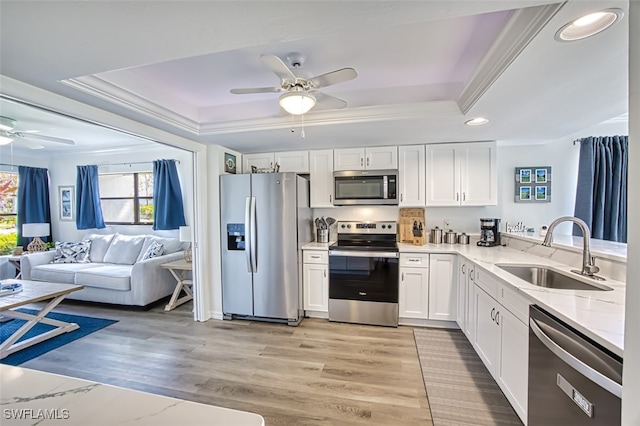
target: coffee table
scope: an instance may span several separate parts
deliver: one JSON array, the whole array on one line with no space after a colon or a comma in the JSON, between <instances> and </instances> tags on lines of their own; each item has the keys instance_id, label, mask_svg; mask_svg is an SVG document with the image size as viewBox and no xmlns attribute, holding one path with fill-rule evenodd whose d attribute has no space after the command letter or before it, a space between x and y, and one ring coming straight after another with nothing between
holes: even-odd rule
<instances>
[{"instance_id":1,"label":"coffee table","mask_svg":"<svg viewBox=\"0 0 640 426\"><path fill-rule=\"evenodd\" d=\"M3 283L14 282L22 283L23 291L13 294L0 296L0 312L5 316L28 321L0 345L0 360L13 353L64 333L70 332L79 328L78 324L65 322L45 317L50 312L70 293L85 288L81 285L40 282L25 280L4 280ZM38 323L48 324L56 328L25 340L16 342ZM37 314L27 314L14 309L32 303L50 300Z\"/></svg>"}]
</instances>

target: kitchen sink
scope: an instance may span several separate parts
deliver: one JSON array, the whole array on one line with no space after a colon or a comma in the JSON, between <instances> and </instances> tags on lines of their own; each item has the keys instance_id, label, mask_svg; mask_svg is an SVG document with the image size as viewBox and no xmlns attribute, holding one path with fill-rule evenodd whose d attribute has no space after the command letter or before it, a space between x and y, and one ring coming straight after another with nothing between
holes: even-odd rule
<instances>
[{"instance_id":1,"label":"kitchen sink","mask_svg":"<svg viewBox=\"0 0 640 426\"><path fill-rule=\"evenodd\" d=\"M548 267L539 265L509 264L497 264L497 266L507 272L532 284L537 286L555 289L578 290L591 290L608 291L613 289L597 282L590 283L585 282L588 278L581 279L579 275L573 276L569 273Z\"/></svg>"}]
</instances>

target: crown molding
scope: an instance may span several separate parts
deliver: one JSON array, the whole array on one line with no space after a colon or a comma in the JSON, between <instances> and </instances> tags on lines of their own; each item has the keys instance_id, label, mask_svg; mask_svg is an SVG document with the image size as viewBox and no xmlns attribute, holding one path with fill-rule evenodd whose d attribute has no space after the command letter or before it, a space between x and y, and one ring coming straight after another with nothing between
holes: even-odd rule
<instances>
[{"instance_id":1,"label":"crown molding","mask_svg":"<svg viewBox=\"0 0 640 426\"><path fill-rule=\"evenodd\" d=\"M458 118L462 121L463 117L456 101L437 101L430 102L381 106L365 107L336 111L319 111L304 115L304 127L311 127L327 125L346 124L414 119L420 119L435 121L440 121L444 118ZM218 123L203 123L200 128L200 136L208 136L244 132L287 129L292 126L291 116L287 115L282 117L257 119ZM295 117L293 125L297 126L301 123L301 119Z\"/></svg>"},{"instance_id":2,"label":"crown molding","mask_svg":"<svg viewBox=\"0 0 640 426\"><path fill-rule=\"evenodd\" d=\"M505 27L484 57L473 75L458 98L458 104L463 114L467 114L475 104L545 26L566 3L557 3L536 7L532 7L516 10Z\"/></svg>"},{"instance_id":3,"label":"crown molding","mask_svg":"<svg viewBox=\"0 0 640 426\"><path fill-rule=\"evenodd\" d=\"M167 123L196 135L199 133L199 125L197 122L131 92L94 75L90 75L59 81L64 84L114 104L143 114Z\"/></svg>"}]
</instances>

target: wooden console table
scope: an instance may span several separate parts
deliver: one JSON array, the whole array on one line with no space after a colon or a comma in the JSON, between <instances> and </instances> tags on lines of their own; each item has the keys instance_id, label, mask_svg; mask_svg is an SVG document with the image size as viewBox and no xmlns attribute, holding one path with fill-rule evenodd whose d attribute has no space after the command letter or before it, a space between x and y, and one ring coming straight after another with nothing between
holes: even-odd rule
<instances>
[{"instance_id":1,"label":"wooden console table","mask_svg":"<svg viewBox=\"0 0 640 426\"><path fill-rule=\"evenodd\" d=\"M165 311L169 311L184 303L193 299L192 287L193 283L192 279L186 279L187 275L192 271L192 263L187 262L183 259L178 260L162 264L159 266L168 270L173 275L177 282L174 292L169 302L165 307ZM185 295L179 298L182 291L184 291Z\"/></svg>"}]
</instances>

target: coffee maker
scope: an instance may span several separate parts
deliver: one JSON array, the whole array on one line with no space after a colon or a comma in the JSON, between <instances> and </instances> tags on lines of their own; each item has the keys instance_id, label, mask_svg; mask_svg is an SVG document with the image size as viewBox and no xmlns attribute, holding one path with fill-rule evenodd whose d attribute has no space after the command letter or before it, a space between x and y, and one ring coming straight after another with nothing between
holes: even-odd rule
<instances>
[{"instance_id":1,"label":"coffee maker","mask_svg":"<svg viewBox=\"0 0 640 426\"><path fill-rule=\"evenodd\" d=\"M491 247L500 245L500 223L501 219L497 218L480 218L481 228L481 234L480 239L477 243L478 246Z\"/></svg>"}]
</instances>

